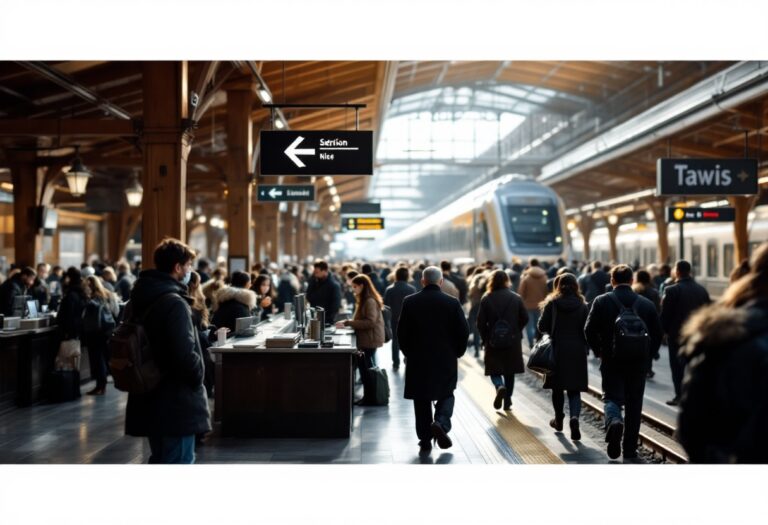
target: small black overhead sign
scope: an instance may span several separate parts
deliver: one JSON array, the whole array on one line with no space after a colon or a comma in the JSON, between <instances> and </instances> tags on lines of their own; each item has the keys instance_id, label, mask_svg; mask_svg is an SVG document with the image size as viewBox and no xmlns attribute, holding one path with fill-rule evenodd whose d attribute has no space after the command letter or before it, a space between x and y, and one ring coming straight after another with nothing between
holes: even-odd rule
<instances>
[{"instance_id":1,"label":"small black overhead sign","mask_svg":"<svg viewBox=\"0 0 768 525\"><path fill-rule=\"evenodd\" d=\"M342 229L349 230L384 230L384 218L380 217L344 217L341 221Z\"/></svg>"},{"instance_id":2,"label":"small black overhead sign","mask_svg":"<svg viewBox=\"0 0 768 525\"><path fill-rule=\"evenodd\" d=\"M261 175L373 175L373 131L345 131L329 130L327 131L261 131Z\"/></svg>"},{"instance_id":3,"label":"small black overhead sign","mask_svg":"<svg viewBox=\"0 0 768 525\"><path fill-rule=\"evenodd\" d=\"M260 185L258 188L258 196L257 200L263 202L303 201L314 201L315 197L315 187L312 185Z\"/></svg>"},{"instance_id":4,"label":"small black overhead sign","mask_svg":"<svg viewBox=\"0 0 768 525\"><path fill-rule=\"evenodd\" d=\"M377 215L381 214L381 205L377 202L342 202L340 211L341 215L368 214L373 215Z\"/></svg>"},{"instance_id":5,"label":"small black overhead sign","mask_svg":"<svg viewBox=\"0 0 768 525\"><path fill-rule=\"evenodd\" d=\"M686 222L733 222L735 219L735 209L731 207L710 208L692 207L667 207L667 222L673 222L677 223Z\"/></svg>"},{"instance_id":6,"label":"small black overhead sign","mask_svg":"<svg viewBox=\"0 0 768 525\"><path fill-rule=\"evenodd\" d=\"M741 158L733 159L688 159L662 158L657 160L657 195L755 195L758 190L758 163L756 159Z\"/></svg>"}]
</instances>

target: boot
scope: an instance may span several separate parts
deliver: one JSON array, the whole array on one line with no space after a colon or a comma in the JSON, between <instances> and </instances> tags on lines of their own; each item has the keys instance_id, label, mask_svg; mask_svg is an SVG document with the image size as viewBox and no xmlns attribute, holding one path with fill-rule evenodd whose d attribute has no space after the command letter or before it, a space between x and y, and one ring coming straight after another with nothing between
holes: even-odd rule
<instances>
[{"instance_id":1,"label":"boot","mask_svg":"<svg viewBox=\"0 0 768 525\"><path fill-rule=\"evenodd\" d=\"M561 432L563 430L563 426L564 414L556 414L556 416L554 419L550 420L550 426L556 430L557 432Z\"/></svg>"},{"instance_id":2,"label":"boot","mask_svg":"<svg viewBox=\"0 0 768 525\"><path fill-rule=\"evenodd\" d=\"M571 440L577 441L581 439L581 437L578 418L572 416L570 420Z\"/></svg>"}]
</instances>

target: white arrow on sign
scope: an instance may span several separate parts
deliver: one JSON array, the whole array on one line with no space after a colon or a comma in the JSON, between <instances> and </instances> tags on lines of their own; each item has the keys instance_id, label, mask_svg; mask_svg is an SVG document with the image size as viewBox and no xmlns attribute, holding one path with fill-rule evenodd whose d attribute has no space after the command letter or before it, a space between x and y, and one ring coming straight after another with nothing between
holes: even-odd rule
<instances>
[{"instance_id":1,"label":"white arrow on sign","mask_svg":"<svg viewBox=\"0 0 768 525\"><path fill-rule=\"evenodd\" d=\"M288 148L285 150L285 154L299 167L305 167L305 164L299 159L298 155L315 155L315 148L297 149L298 145L304 140L304 137L298 136L294 142L290 144Z\"/></svg>"},{"instance_id":2,"label":"white arrow on sign","mask_svg":"<svg viewBox=\"0 0 768 525\"><path fill-rule=\"evenodd\" d=\"M282 196L282 191L280 191L273 187L268 193L269 196L273 199L274 199L278 196Z\"/></svg>"}]
</instances>

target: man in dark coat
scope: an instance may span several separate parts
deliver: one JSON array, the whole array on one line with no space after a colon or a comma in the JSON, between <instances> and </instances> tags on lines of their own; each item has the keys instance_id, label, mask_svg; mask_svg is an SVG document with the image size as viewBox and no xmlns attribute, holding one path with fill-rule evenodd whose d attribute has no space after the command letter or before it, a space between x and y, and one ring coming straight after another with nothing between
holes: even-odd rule
<instances>
[{"instance_id":1,"label":"man in dark coat","mask_svg":"<svg viewBox=\"0 0 768 525\"><path fill-rule=\"evenodd\" d=\"M675 284L665 287L661 305L661 321L664 331L667 335L670 367L674 386L675 396L672 400L667 401L667 405L676 406L679 402L684 371L684 361L679 355L680 346L679 337L682 327L693 312L710 302L710 298L706 289L694 281L691 275L691 264L684 260L679 260L675 265Z\"/></svg>"},{"instance_id":2,"label":"man in dark coat","mask_svg":"<svg viewBox=\"0 0 768 525\"><path fill-rule=\"evenodd\" d=\"M416 289L412 286L408 284L409 275L409 271L407 267L399 267L395 272L395 282L385 290L384 299L384 304L391 309L391 319L393 332L392 343L392 353L393 369L398 371L400 363L400 349L399 340L397 336L397 328L401 313L403 300L408 296L416 293Z\"/></svg>"},{"instance_id":3,"label":"man in dark coat","mask_svg":"<svg viewBox=\"0 0 768 525\"><path fill-rule=\"evenodd\" d=\"M227 327L233 334L236 328L236 319L252 316L252 313L256 307L256 293L247 288L250 284L250 277L246 272L236 271L232 273L231 281L231 285L221 289L216 292L216 303L217 307L212 318L211 323L218 328Z\"/></svg>"},{"instance_id":4,"label":"man in dark coat","mask_svg":"<svg viewBox=\"0 0 768 525\"><path fill-rule=\"evenodd\" d=\"M361 270L364 275L368 276L377 292L381 295L383 295L386 287L384 285L378 274L374 272L373 268L371 264L365 263L367 264L363 264Z\"/></svg>"},{"instance_id":5,"label":"man in dark coat","mask_svg":"<svg viewBox=\"0 0 768 525\"><path fill-rule=\"evenodd\" d=\"M458 273L452 272L451 263L445 260L440 262L441 269L443 272L443 278L450 281L455 285L459 292L459 301L461 305L466 304L467 300L468 288L466 280L461 277Z\"/></svg>"},{"instance_id":6,"label":"man in dark coat","mask_svg":"<svg viewBox=\"0 0 768 525\"><path fill-rule=\"evenodd\" d=\"M325 318L326 324L333 323L341 307L341 286L329 272L329 268L327 262L322 260L317 260L314 264L313 274L309 281L306 296L307 301L314 307L322 307L325 312Z\"/></svg>"},{"instance_id":7,"label":"man in dark coat","mask_svg":"<svg viewBox=\"0 0 768 525\"><path fill-rule=\"evenodd\" d=\"M649 337L648 352L650 356L657 352L661 342L662 332L660 321L654 305L647 299L632 291L633 273L628 265L619 265L612 269L610 278L613 291L599 296L593 302L585 327L586 339L593 351L601 360L602 389L604 393L606 437L609 458L616 459L621 453L623 432L623 455L625 460L633 460L637 458L637 446L648 362L648 357L629 362L619 360L615 357L613 344L615 321L621 310L615 300L627 308L632 308L644 323ZM621 406L625 407L626 422L622 419Z\"/></svg>"},{"instance_id":8,"label":"man in dark coat","mask_svg":"<svg viewBox=\"0 0 768 525\"><path fill-rule=\"evenodd\" d=\"M128 301L130 298L131 290L136 279L130 271L129 265L124 262L120 262L117 267L118 271L117 282L115 286L116 291L120 296L123 301Z\"/></svg>"},{"instance_id":9,"label":"man in dark coat","mask_svg":"<svg viewBox=\"0 0 768 525\"><path fill-rule=\"evenodd\" d=\"M583 285L582 292L588 304L590 304L600 295L604 294L606 290L606 286L610 284L610 278L608 274L604 269L602 263L599 261L595 261L592 265L592 271L583 281L580 285Z\"/></svg>"},{"instance_id":10,"label":"man in dark coat","mask_svg":"<svg viewBox=\"0 0 768 525\"><path fill-rule=\"evenodd\" d=\"M423 287L421 291L404 299L397 330L401 350L408 360L406 368L404 399L413 399L417 434L421 451L431 450L430 438L436 439L441 449L449 448L453 444L447 434L451 428L451 418L455 401L453 393L457 385L457 359L463 355L466 349L469 329L463 310L457 299L441 292L442 272L438 267L428 267L423 272L421 280ZM432 400L437 400L433 422Z\"/></svg>"},{"instance_id":11,"label":"man in dark coat","mask_svg":"<svg viewBox=\"0 0 768 525\"><path fill-rule=\"evenodd\" d=\"M194 463L195 436L211 431L210 416L204 383L204 362L198 335L193 323L187 287L195 254L191 248L175 239L164 239L154 251L155 269L142 271L132 291L125 318L141 320L155 361L163 376L159 385L147 394L129 393L126 412L126 435L149 437L151 451L150 463Z\"/></svg>"},{"instance_id":12,"label":"man in dark coat","mask_svg":"<svg viewBox=\"0 0 768 525\"><path fill-rule=\"evenodd\" d=\"M0 312L6 316L12 316L14 313L13 309L15 297L24 296L33 285L36 278L36 272L30 267L24 267L21 271L10 278L0 285Z\"/></svg>"}]
</instances>

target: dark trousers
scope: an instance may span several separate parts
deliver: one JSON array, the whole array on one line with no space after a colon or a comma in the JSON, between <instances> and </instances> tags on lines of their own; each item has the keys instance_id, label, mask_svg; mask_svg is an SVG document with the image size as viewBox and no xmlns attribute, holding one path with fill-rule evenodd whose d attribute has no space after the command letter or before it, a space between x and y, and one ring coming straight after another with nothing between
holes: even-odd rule
<instances>
[{"instance_id":1,"label":"dark trousers","mask_svg":"<svg viewBox=\"0 0 768 525\"><path fill-rule=\"evenodd\" d=\"M364 395L367 400L365 389L366 381L366 373L368 369L375 366L375 357L376 347L371 349L358 349L365 355L357 357L357 363L361 381L363 382L364 388Z\"/></svg>"},{"instance_id":2,"label":"dark trousers","mask_svg":"<svg viewBox=\"0 0 768 525\"><path fill-rule=\"evenodd\" d=\"M432 400L413 400L417 435L420 441L428 441L432 440L431 425L433 421L432 404ZM439 400L435 404L434 420L448 433L451 428L451 420L455 402L456 401L452 393L449 397Z\"/></svg>"},{"instance_id":3,"label":"dark trousers","mask_svg":"<svg viewBox=\"0 0 768 525\"><path fill-rule=\"evenodd\" d=\"M646 376L645 366L631 367L626 368L603 362L601 366L602 386L604 394L606 427L615 421L622 421L621 408L624 407L624 426L623 449L624 456L633 456L636 452L640 427Z\"/></svg>"},{"instance_id":4,"label":"dark trousers","mask_svg":"<svg viewBox=\"0 0 768 525\"><path fill-rule=\"evenodd\" d=\"M400 363L400 355L399 342L396 333L393 333L392 340L391 339L392 347L392 361L393 367L399 367ZM397 326L396 324L393 326Z\"/></svg>"},{"instance_id":5,"label":"dark trousers","mask_svg":"<svg viewBox=\"0 0 768 525\"><path fill-rule=\"evenodd\" d=\"M479 304L471 306L468 316L468 323L470 327L472 338L471 336L472 345L476 351L479 351L480 345L480 336L479 331L477 327L477 319L479 311Z\"/></svg>"},{"instance_id":6,"label":"dark trousers","mask_svg":"<svg viewBox=\"0 0 768 525\"><path fill-rule=\"evenodd\" d=\"M97 333L89 333L84 338L84 343L88 350L88 354L91 376L96 382L97 388L105 387L107 383L107 375L108 371L107 364L108 359L107 352L107 336Z\"/></svg>"},{"instance_id":7,"label":"dark trousers","mask_svg":"<svg viewBox=\"0 0 768 525\"><path fill-rule=\"evenodd\" d=\"M680 347L677 343L669 342L668 348L669 352L669 360L675 395L676 399L680 397L682 383L684 372L684 361L678 354Z\"/></svg>"}]
</instances>

